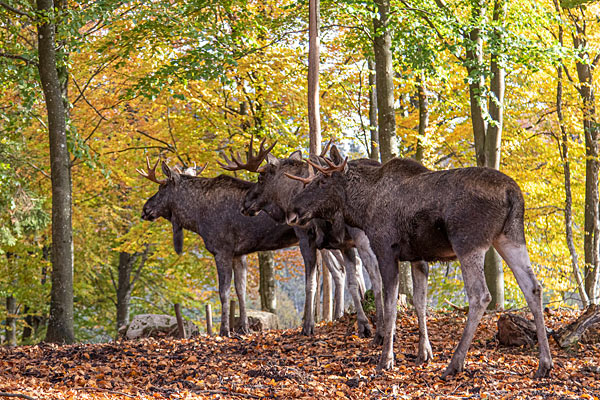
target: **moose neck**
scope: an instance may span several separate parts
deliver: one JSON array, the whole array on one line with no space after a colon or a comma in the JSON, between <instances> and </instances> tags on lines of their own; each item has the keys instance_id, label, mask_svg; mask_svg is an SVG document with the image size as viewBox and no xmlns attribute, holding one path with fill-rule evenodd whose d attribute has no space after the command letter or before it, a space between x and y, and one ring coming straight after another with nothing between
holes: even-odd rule
<instances>
[{"instance_id":1,"label":"moose neck","mask_svg":"<svg viewBox=\"0 0 600 400\"><path fill-rule=\"evenodd\" d=\"M248 182L227 176L223 175L214 178L187 178L179 184L171 202L172 218L171 222L203 236L206 230L210 230L214 215L218 213L222 213L228 209L238 212L246 192L251 184Z\"/></svg>"},{"instance_id":2,"label":"moose neck","mask_svg":"<svg viewBox=\"0 0 600 400\"><path fill-rule=\"evenodd\" d=\"M358 165L349 165L349 168L345 175L344 186L345 198L342 210L345 222L350 226L357 227L364 230L366 223L372 197L369 193L372 193L373 188L377 181L376 169Z\"/></svg>"}]
</instances>

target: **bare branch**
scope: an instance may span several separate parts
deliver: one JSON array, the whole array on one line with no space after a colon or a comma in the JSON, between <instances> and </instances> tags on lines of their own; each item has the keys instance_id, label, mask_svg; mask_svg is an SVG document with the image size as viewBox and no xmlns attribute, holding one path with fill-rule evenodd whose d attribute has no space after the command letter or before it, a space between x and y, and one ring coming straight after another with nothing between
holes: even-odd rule
<instances>
[{"instance_id":1,"label":"bare branch","mask_svg":"<svg viewBox=\"0 0 600 400\"><path fill-rule=\"evenodd\" d=\"M0 1L0 6L4 8L9 11L10 11L18 15L27 17L28 18L33 20L34 19L32 15L26 12L13 7L5 3Z\"/></svg>"},{"instance_id":2,"label":"bare branch","mask_svg":"<svg viewBox=\"0 0 600 400\"><path fill-rule=\"evenodd\" d=\"M25 62L25 64L30 65L28 64L36 65L37 67L37 62L36 62L25 57L24 56L6 53L0 52L0 57L4 57L5 58L19 60Z\"/></svg>"}]
</instances>

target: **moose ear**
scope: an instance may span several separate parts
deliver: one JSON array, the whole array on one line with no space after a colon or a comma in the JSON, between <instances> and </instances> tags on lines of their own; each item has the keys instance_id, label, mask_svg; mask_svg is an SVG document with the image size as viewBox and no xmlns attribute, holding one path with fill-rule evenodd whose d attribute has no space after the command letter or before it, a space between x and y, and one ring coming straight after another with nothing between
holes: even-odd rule
<instances>
[{"instance_id":1,"label":"moose ear","mask_svg":"<svg viewBox=\"0 0 600 400\"><path fill-rule=\"evenodd\" d=\"M342 163L344 159L342 157L336 145L333 145L329 153L330 158L333 163L338 165Z\"/></svg>"},{"instance_id":2,"label":"moose ear","mask_svg":"<svg viewBox=\"0 0 600 400\"><path fill-rule=\"evenodd\" d=\"M295 150L289 157L289 159L298 161L302 161L302 152L299 150Z\"/></svg>"},{"instance_id":3,"label":"moose ear","mask_svg":"<svg viewBox=\"0 0 600 400\"><path fill-rule=\"evenodd\" d=\"M167 165L165 161L162 161L161 166L164 174L168 179L173 181L176 183L178 183L180 179L180 175L177 171L172 169Z\"/></svg>"},{"instance_id":4,"label":"moose ear","mask_svg":"<svg viewBox=\"0 0 600 400\"><path fill-rule=\"evenodd\" d=\"M279 159L269 153L266 157L267 163L272 165L277 166L279 165Z\"/></svg>"}]
</instances>

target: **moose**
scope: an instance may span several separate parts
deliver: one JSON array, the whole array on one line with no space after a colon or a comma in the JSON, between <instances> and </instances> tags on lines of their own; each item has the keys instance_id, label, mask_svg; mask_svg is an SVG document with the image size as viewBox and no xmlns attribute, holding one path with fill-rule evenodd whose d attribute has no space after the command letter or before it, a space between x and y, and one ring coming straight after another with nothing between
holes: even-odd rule
<instances>
[{"instance_id":1,"label":"moose","mask_svg":"<svg viewBox=\"0 0 600 400\"><path fill-rule=\"evenodd\" d=\"M182 173L169 167L164 161L160 164L166 179L157 179L156 174L157 161L152 168L147 158L147 171L137 170L143 176L159 185L158 192L146 201L143 207L142 216L144 220L153 221L161 217L170 221L172 225L174 249L181 254L183 241L183 228L195 232L203 238L206 249L213 254L217 267L219 290L221 305L221 320L220 335L229 337L229 294L233 270L236 291L240 306L240 331L248 332L248 323L245 306L246 272L245 255L257 251L273 250L293 246L298 242L294 229L284 224L278 224L265 214L252 217L243 216L240 211L243 199L253 183L224 175L213 178L204 178ZM260 157L264 157L266 149L261 148Z\"/></svg>"},{"instance_id":2,"label":"moose","mask_svg":"<svg viewBox=\"0 0 600 400\"><path fill-rule=\"evenodd\" d=\"M161 166L166 179L158 179L156 175L157 161L152 168L146 158L147 171L137 170L142 176L159 185L158 192L145 202L141 216L145 220L153 221L161 217L170 221L172 225L174 249L177 253L181 253L183 244L183 228L195 232L203 238L206 249L214 256L217 268L221 306L221 322L220 335L229 337L229 293L233 273L236 292L240 306L240 331L248 332L248 325L245 303L246 281L247 269L244 256L253 252L285 248L298 244L298 237L295 231L305 231L275 221L267 215L247 216L240 214L242 204L248 190L255 184L223 174L215 178L196 177L195 170L186 169L183 173L175 169L171 169L164 161ZM248 155L247 168L257 168L275 144L269 147L262 141L258 155L252 152L252 138ZM336 286L336 293L343 293L343 279L334 269L336 264L328 263ZM343 296L336 296L336 309L342 309ZM301 247L309 238L304 235L300 240ZM312 235L325 236L313 230Z\"/></svg>"},{"instance_id":3,"label":"moose","mask_svg":"<svg viewBox=\"0 0 600 400\"><path fill-rule=\"evenodd\" d=\"M381 292L382 285L375 256L371 250L366 235L359 229L347 227L341 219L332 224L325 220L314 219L305 229L300 228L296 232L300 240L300 247L305 263L305 275L307 298L304 316L303 333L311 336L314 332L314 323L312 307L316 282L315 257L316 249L336 249L342 252L348 275L349 288L357 313L358 334L362 337L372 337L373 333L368 319L362 308L357 278L355 246L370 276L375 297L377 316L376 332L373 338L374 343L379 344L383 341L383 302ZM301 151L295 151L288 158L278 159L270 154L266 156L267 164L258 168L250 167L231 154L231 161L225 157L227 164L221 164L223 168L232 171L243 169L259 173L258 181L247 193L243 203L242 213L249 216L260 215L262 210L278 222L285 223L285 215L292 198L303 186L287 179L285 174L309 174L308 166L303 162ZM331 141L319 156L314 158L316 162L324 157ZM359 160L363 163L379 165L375 160Z\"/></svg>"},{"instance_id":4,"label":"moose","mask_svg":"<svg viewBox=\"0 0 600 400\"><path fill-rule=\"evenodd\" d=\"M348 225L360 228L364 231L377 258L384 287L385 336L378 370L393 368L393 339L395 330L398 289L397 261L434 261L459 260L469 304L466 326L449 364L442 375L444 379L463 370L465 357L477 327L491 298L486 285L483 269L485 252L493 245L512 271L534 317L539 347L539 365L534 377L539 378L548 376L553 364L546 334L542 309L542 288L532 269L527 250L524 231L524 200L520 188L513 179L494 169L478 167L433 171L412 160L395 158L378 167L349 162L333 146L327 168L307 160L318 172L308 182L304 177L290 176L306 184L303 190L296 195L286 216L289 225L305 226L314 218L330 220L343 219ZM413 265L412 272L419 295L416 290L414 300L418 318L420 336L417 362L425 362L431 358L431 349L427 334L425 309L428 270Z\"/></svg>"}]
</instances>

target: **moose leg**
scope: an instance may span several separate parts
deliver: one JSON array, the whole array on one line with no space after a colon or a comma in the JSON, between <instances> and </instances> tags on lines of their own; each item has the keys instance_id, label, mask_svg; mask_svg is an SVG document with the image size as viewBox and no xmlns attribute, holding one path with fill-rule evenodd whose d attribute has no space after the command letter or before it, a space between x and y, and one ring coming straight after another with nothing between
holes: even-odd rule
<instances>
[{"instance_id":1,"label":"moose leg","mask_svg":"<svg viewBox=\"0 0 600 400\"><path fill-rule=\"evenodd\" d=\"M247 278L247 265L245 256L244 256L234 258L234 282L239 304L240 315L238 328L239 332L245 334L249 333L248 322L246 311L246 303L245 299Z\"/></svg>"},{"instance_id":2,"label":"moose leg","mask_svg":"<svg viewBox=\"0 0 600 400\"><path fill-rule=\"evenodd\" d=\"M428 336L426 311L427 301L427 281L429 270L428 264L425 262L412 262L411 267L413 286L413 298L415 309L417 314L419 329L419 344L418 353L416 361L417 365L424 363L432 359L433 357L432 351Z\"/></svg>"},{"instance_id":3,"label":"moose leg","mask_svg":"<svg viewBox=\"0 0 600 400\"><path fill-rule=\"evenodd\" d=\"M389 256L385 258L378 255L378 261L383 284L384 296L384 338L381 357L376 370L387 370L393 368L394 364L394 355L393 346L396 324L399 277L397 263L394 257Z\"/></svg>"},{"instance_id":4,"label":"moose leg","mask_svg":"<svg viewBox=\"0 0 600 400\"><path fill-rule=\"evenodd\" d=\"M371 283L371 287L374 295L376 311L376 331L372 343L380 346L383 342L384 332L384 312L381 275L378 266L377 259L370 246L369 241L365 233L361 229L348 227L348 231L352 237L360 257L368 272Z\"/></svg>"},{"instance_id":5,"label":"moose leg","mask_svg":"<svg viewBox=\"0 0 600 400\"><path fill-rule=\"evenodd\" d=\"M536 278L531 266L529 258L525 244L515 243L503 235L494 242L494 246L511 269L523 293L534 318L539 346L539 367L535 374L535 378L547 377L553 366L553 362L551 356L546 333L542 308L542 287Z\"/></svg>"},{"instance_id":6,"label":"moose leg","mask_svg":"<svg viewBox=\"0 0 600 400\"><path fill-rule=\"evenodd\" d=\"M315 267L316 261L316 247L314 241L309 240L306 234L300 234L301 236L299 240L300 249L304 260L305 268L305 299L302 334L305 335L310 336L314 335L314 328L315 324L314 319L314 302L316 283L316 271Z\"/></svg>"},{"instance_id":7,"label":"moose leg","mask_svg":"<svg viewBox=\"0 0 600 400\"><path fill-rule=\"evenodd\" d=\"M337 319L342 317L344 310L345 273L338 262L337 259L332 251L328 250L321 251L323 262L330 272L334 283L335 289L334 314L332 318Z\"/></svg>"},{"instance_id":8,"label":"moose leg","mask_svg":"<svg viewBox=\"0 0 600 400\"><path fill-rule=\"evenodd\" d=\"M232 256L229 254L216 254L215 258L217 269L219 285L219 292L221 304L221 325L219 335L222 336L229 336L230 327L229 326L229 295L232 277Z\"/></svg>"},{"instance_id":9,"label":"moose leg","mask_svg":"<svg viewBox=\"0 0 600 400\"><path fill-rule=\"evenodd\" d=\"M359 284L358 284L356 268L356 256L354 248L348 248L342 251L347 272L349 290L352 297L357 314L358 336L361 337L372 337L372 329L368 319L362 307Z\"/></svg>"},{"instance_id":10,"label":"moose leg","mask_svg":"<svg viewBox=\"0 0 600 400\"><path fill-rule=\"evenodd\" d=\"M463 370L465 357L472 340L477 327L484 313L487 306L491 300L491 296L486 285L483 269L485 253L487 249L479 249L471 252L465 255L458 255L461 266L462 274L466 292L468 298L469 308L466 325L459 343L455 350L450 363L442 375L442 380Z\"/></svg>"}]
</instances>

